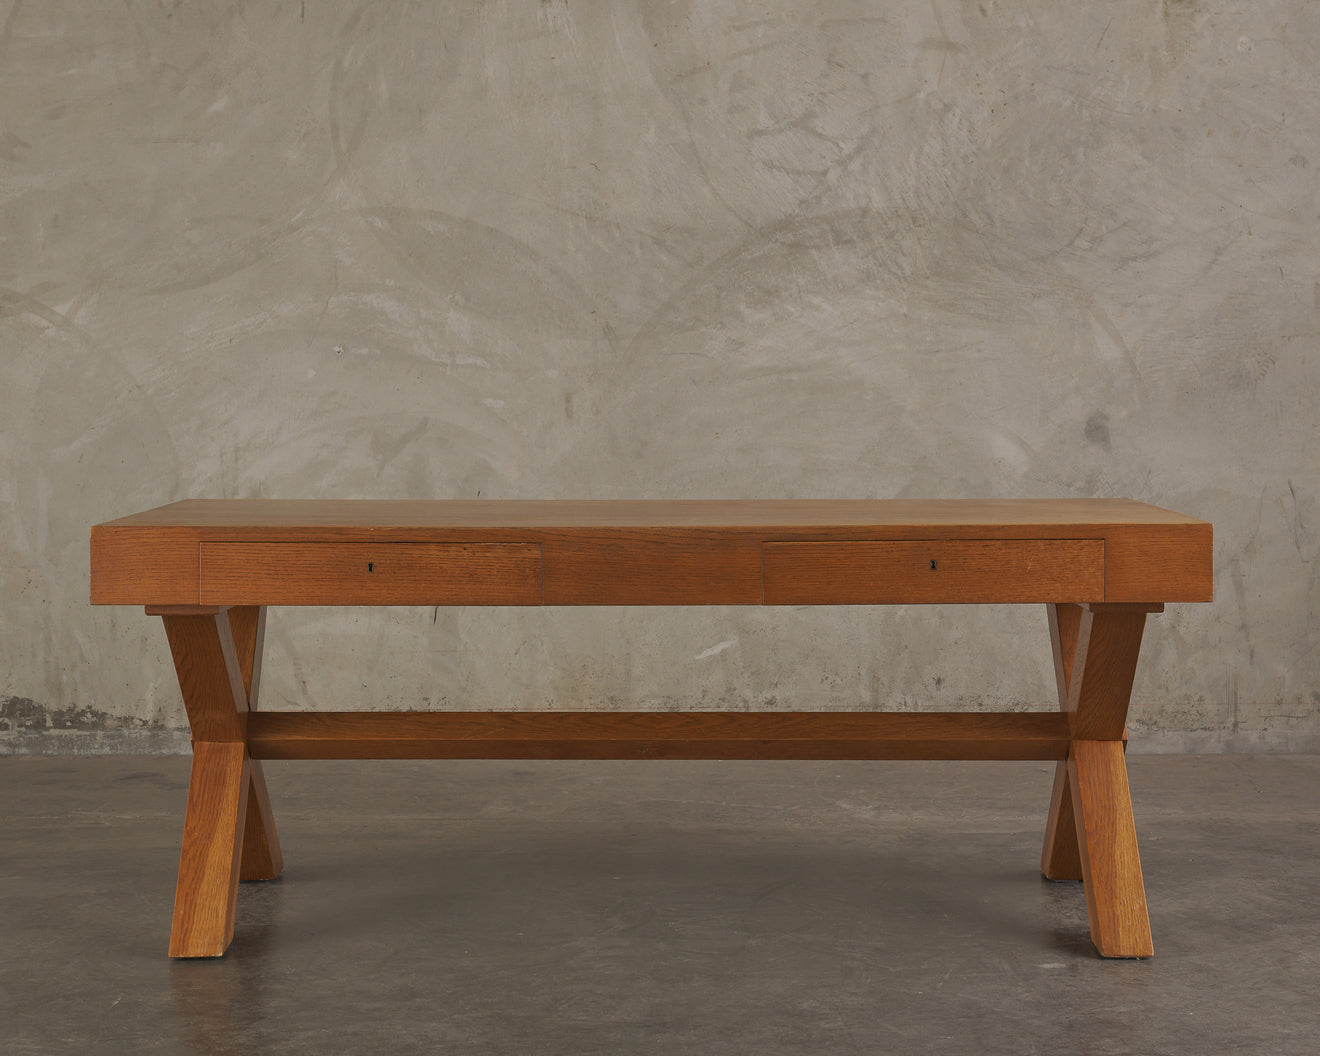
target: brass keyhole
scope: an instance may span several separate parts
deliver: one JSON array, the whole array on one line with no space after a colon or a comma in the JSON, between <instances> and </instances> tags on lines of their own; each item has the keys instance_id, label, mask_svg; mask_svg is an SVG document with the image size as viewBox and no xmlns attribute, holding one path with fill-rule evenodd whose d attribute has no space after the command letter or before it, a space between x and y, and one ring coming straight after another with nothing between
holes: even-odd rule
<instances>
[{"instance_id":1,"label":"brass keyhole","mask_svg":"<svg viewBox=\"0 0 1320 1056\"><path fill-rule=\"evenodd\" d=\"M930 570L937 570L937 559L931 559L929 564Z\"/></svg>"},{"instance_id":2,"label":"brass keyhole","mask_svg":"<svg viewBox=\"0 0 1320 1056\"><path fill-rule=\"evenodd\" d=\"M368 562L368 572L374 572L374 562Z\"/></svg>"}]
</instances>

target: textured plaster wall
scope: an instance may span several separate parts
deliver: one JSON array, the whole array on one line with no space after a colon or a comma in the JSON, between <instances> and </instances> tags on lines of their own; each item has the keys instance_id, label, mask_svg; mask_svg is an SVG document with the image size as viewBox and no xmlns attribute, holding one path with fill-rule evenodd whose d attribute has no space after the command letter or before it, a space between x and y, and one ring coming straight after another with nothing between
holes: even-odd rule
<instances>
[{"instance_id":1,"label":"textured plaster wall","mask_svg":"<svg viewBox=\"0 0 1320 1056\"><path fill-rule=\"evenodd\" d=\"M1154 617L1135 691L1134 749L1320 748L1317 552L1320 365L1320 5L1304 0L923 0L401 3L0 0L0 751L181 747L185 719L157 619L86 604L89 524L187 496L618 497L1133 496L1214 521L1218 600ZM1051 707L1053 690L1043 610L274 610L263 693L266 706L381 707Z\"/></svg>"}]
</instances>

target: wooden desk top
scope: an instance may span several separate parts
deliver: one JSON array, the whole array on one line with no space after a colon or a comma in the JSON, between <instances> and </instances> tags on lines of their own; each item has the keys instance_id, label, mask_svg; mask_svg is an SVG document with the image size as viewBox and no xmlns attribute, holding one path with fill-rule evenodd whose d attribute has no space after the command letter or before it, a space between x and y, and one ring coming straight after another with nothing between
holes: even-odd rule
<instances>
[{"instance_id":1,"label":"wooden desk top","mask_svg":"<svg viewBox=\"0 0 1320 1056\"><path fill-rule=\"evenodd\" d=\"M296 532L299 538L320 537L323 532L342 538L358 529L423 530L429 533L457 529L536 531L633 529L638 528L728 530L794 534L841 528L969 527L1054 530L1061 526L1096 528L1139 525L1210 525L1194 518L1128 499L870 500L330 500L203 499L181 501L98 525L93 530L128 528L200 530L209 538L229 537L231 531L262 538Z\"/></svg>"},{"instance_id":2,"label":"wooden desk top","mask_svg":"<svg viewBox=\"0 0 1320 1056\"><path fill-rule=\"evenodd\" d=\"M870 603L871 593L818 602L799 600L808 595L767 593L764 585L785 569L793 576L828 580L826 564L841 584L857 560L890 573L913 562L935 562L928 570L974 575L982 587L933 600L1167 602L1212 599L1212 526L1207 522L1128 499L1014 500L187 500L100 524L91 530L91 600L97 604L177 605L206 603L247 604L627 604ZM518 600L451 600L442 592L423 601L397 601L410 595L369 590L290 595L234 585L261 574L265 583L296 576L288 557L317 551L321 578L339 574L325 560L356 562L370 545L417 544L391 551L399 575L425 579L437 546L459 547L478 575L497 565L524 584ZM1039 580L1041 560L1066 568L1094 564L1085 590ZM1034 586L1005 591L984 586L1012 578L1017 565ZM226 584L207 587L207 563ZM492 549L492 544L524 544L524 551ZM812 543L836 544L844 549L801 549ZM920 591L893 600L931 601ZM396 567L372 560L373 575Z\"/></svg>"}]
</instances>

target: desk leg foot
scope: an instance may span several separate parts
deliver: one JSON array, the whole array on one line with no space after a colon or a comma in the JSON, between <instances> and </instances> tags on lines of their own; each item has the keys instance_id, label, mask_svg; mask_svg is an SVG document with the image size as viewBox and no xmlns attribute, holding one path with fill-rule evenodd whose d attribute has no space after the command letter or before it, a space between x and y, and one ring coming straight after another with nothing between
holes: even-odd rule
<instances>
[{"instance_id":1,"label":"desk leg foot","mask_svg":"<svg viewBox=\"0 0 1320 1056\"><path fill-rule=\"evenodd\" d=\"M263 771L260 761L248 759L249 782L242 848L240 881L261 881L277 879L283 868L283 861Z\"/></svg>"},{"instance_id":2,"label":"desk leg foot","mask_svg":"<svg viewBox=\"0 0 1320 1056\"><path fill-rule=\"evenodd\" d=\"M1154 955L1122 741L1074 741L1067 765L1092 940L1101 956L1115 958L1142 958Z\"/></svg>"},{"instance_id":3,"label":"desk leg foot","mask_svg":"<svg viewBox=\"0 0 1320 1056\"><path fill-rule=\"evenodd\" d=\"M1057 765L1047 821L1045 838L1041 861L1041 871L1045 878L1054 881L1080 881L1084 879L1078 839L1078 831L1074 814L1068 763L1062 759Z\"/></svg>"},{"instance_id":4,"label":"desk leg foot","mask_svg":"<svg viewBox=\"0 0 1320 1056\"><path fill-rule=\"evenodd\" d=\"M261 764L248 758L246 743L246 714L256 702L259 686L266 610L257 606L161 612L193 733L193 763L169 952L173 957L218 957L232 941L238 881L272 879L280 874L283 863Z\"/></svg>"},{"instance_id":5,"label":"desk leg foot","mask_svg":"<svg viewBox=\"0 0 1320 1056\"><path fill-rule=\"evenodd\" d=\"M233 938L237 888L251 782L250 765L243 742L195 742L169 950L171 958L220 957Z\"/></svg>"}]
</instances>

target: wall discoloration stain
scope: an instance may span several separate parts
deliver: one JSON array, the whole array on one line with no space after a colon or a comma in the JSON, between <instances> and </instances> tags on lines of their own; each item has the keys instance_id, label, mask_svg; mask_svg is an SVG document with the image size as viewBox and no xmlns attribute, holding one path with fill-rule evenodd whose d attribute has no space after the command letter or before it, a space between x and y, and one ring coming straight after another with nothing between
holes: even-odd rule
<instances>
[{"instance_id":1,"label":"wall discoloration stain","mask_svg":"<svg viewBox=\"0 0 1320 1056\"><path fill-rule=\"evenodd\" d=\"M9 696L0 699L0 735L11 732L74 731L95 732L163 730L169 728L163 724L129 715L115 715L86 706L75 705L51 709L28 698Z\"/></svg>"},{"instance_id":2,"label":"wall discoloration stain","mask_svg":"<svg viewBox=\"0 0 1320 1056\"><path fill-rule=\"evenodd\" d=\"M1108 415L1103 412L1097 411L1088 418L1085 424L1084 431L1085 436L1088 441L1109 453L1112 449Z\"/></svg>"}]
</instances>

